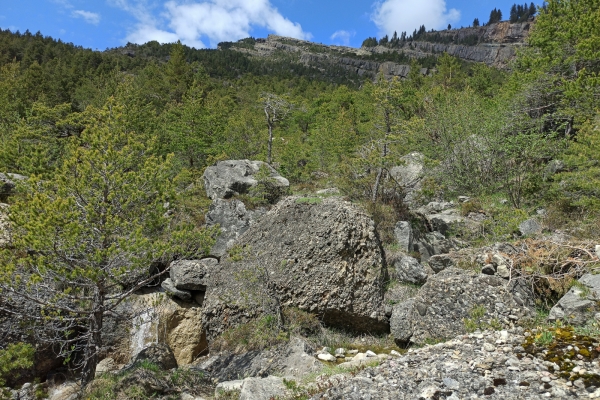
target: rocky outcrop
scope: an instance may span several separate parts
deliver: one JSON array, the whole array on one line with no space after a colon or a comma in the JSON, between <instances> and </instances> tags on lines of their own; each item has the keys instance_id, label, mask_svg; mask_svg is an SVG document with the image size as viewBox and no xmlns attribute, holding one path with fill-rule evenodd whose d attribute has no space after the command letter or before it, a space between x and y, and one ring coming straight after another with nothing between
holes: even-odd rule
<instances>
[{"instance_id":1,"label":"rocky outcrop","mask_svg":"<svg viewBox=\"0 0 600 400\"><path fill-rule=\"evenodd\" d=\"M236 199L215 199L211 205L206 216L206 225L211 226L219 225L220 229L220 234L210 252L212 256L220 258L226 254L228 249L232 247L236 239L249 228L253 221L257 219L267 211L263 207L253 211L249 210L245 207L244 203Z\"/></svg>"},{"instance_id":2,"label":"rocky outcrop","mask_svg":"<svg viewBox=\"0 0 600 400\"><path fill-rule=\"evenodd\" d=\"M207 276L218 266L218 261L213 258L205 258L207 259L195 260L177 260L172 262L170 266L170 278L176 288L184 290L205 291L207 283Z\"/></svg>"},{"instance_id":3,"label":"rocky outcrop","mask_svg":"<svg viewBox=\"0 0 600 400\"><path fill-rule=\"evenodd\" d=\"M286 387L284 384L283 378L274 376L269 376L264 378L256 377L251 377L240 380L220 383L215 390L215 398L222 396L229 399L231 395L227 395L228 392L236 392L240 393L234 397L240 400L267 400L279 398L286 393Z\"/></svg>"},{"instance_id":4,"label":"rocky outcrop","mask_svg":"<svg viewBox=\"0 0 600 400\"><path fill-rule=\"evenodd\" d=\"M207 168L203 175L206 193L211 200L229 198L235 195L247 193L250 188L255 186L259 183L256 176L259 172L261 168L267 172L271 184L277 187L289 187L289 181L280 175L269 165L261 161L237 160L219 161L215 166Z\"/></svg>"},{"instance_id":5,"label":"rocky outcrop","mask_svg":"<svg viewBox=\"0 0 600 400\"><path fill-rule=\"evenodd\" d=\"M385 332L388 328L382 305L385 270L381 247L372 221L361 209L337 197L328 198L316 203L308 203L297 197L289 197L279 203L241 235L236 244L239 254L222 261L219 270L211 275L204 304L204 320L209 340L216 337L226 329L246 322L264 313L275 301L286 307L296 307L319 316L326 324L362 332Z\"/></svg>"},{"instance_id":6,"label":"rocky outcrop","mask_svg":"<svg viewBox=\"0 0 600 400\"><path fill-rule=\"evenodd\" d=\"M594 319L596 313L600 311L598 304L600 300L600 275L586 274L578 280L579 284L572 287L559 301L551 310L548 317L549 321L556 321L560 320L573 325L584 325L589 321Z\"/></svg>"},{"instance_id":7,"label":"rocky outcrop","mask_svg":"<svg viewBox=\"0 0 600 400\"><path fill-rule=\"evenodd\" d=\"M400 342L406 342L409 330L413 331L409 339L411 343L422 344L431 339L447 339L466 332L467 328L466 320L473 319L473 323L479 327L510 328L518 321L531 316L531 310L522 305L528 303L528 299L521 299L522 293L509 290L507 283L504 279L453 268L449 268L435 275L429 277L426 284L421 288L412 303L403 303L395 306L391 317L392 334ZM477 307L482 312L482 316L475 316Z\"/></svg>"}]
</instances>

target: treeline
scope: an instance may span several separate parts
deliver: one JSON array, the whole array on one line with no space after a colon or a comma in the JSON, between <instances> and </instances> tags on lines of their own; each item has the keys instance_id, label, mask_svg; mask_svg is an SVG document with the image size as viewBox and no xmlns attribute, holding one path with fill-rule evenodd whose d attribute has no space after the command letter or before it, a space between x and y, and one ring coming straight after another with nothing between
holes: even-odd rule
<instances>
[{"instance_id":1,"label":"treeline","mask_svg":"<svg viewBox=\"0 0 600 400\"><path fill-rule=\"evenodd\" d=\"M391 39L387 34L378 40L376 37L369 37L363 41L362 47L367 47L384 46L392 48L401 48L405 46L407 42L417 41L417 40L435 43L449 44L449 43L469 45L475 45L479 43L479 37L475 34L460 38L456 38L451 35L443 34L438 31L431 30L428 32L423 24L419 29L415 29L413 33L409 36L406 32L402 32L399 37L395 31ZM509 21L512 23L525 22L536 15L537 9L533 2L528 6L527 4L521 5L514 4L511 8ZM500 9L494 8L491 12L487 23L482 26L490 25L502 21L503 15ZM481 26L479 18L475 18L471 27L477 27ZM447 31L453 29L449 23Z\"/></svg>"}]
</instances>

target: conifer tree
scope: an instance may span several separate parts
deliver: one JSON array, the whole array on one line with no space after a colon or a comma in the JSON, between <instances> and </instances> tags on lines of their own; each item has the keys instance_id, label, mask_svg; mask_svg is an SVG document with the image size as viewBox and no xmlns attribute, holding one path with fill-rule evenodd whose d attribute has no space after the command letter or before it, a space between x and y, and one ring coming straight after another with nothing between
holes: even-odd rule
<instances>
[{"instance_id":1,"label":"conifer tree","mask_svg":"<svg viewBox=\"0 0 600 400\"><path fill-rule=\"evenodd\" d=\"M17 316L24 304L37 310L37 314L26 314L31 330L40 342L52 344L59 354L80 370L82 382L87 383L93 379L100 354L105 351L103 327L108 315L118 315L119 307L134 292L158 278L148 271L152 261L168 258L169 254L202 255L213 242L209 234L189 226L173 229L163 204L173 199L171 156L161 160L154 155L152 144L139 141L135 134L125 129L120 105L109 99L106 108L96 111L94 120L80 136L71 139L61 166L57 170L53 179L43 181L36 177L31 178L10 208L13 248L0 251L0 294L3 300L0 311Z\"/></svg>"}]
</instances>

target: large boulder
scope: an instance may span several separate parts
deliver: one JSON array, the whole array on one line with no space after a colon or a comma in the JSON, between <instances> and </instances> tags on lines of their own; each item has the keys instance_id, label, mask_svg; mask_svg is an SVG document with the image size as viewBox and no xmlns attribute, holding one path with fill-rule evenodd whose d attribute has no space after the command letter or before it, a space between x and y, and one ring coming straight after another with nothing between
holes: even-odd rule
<instances>
[{"instance_id":1,"label":"large boulder","mask_svg":"<svg viewBox=\"0 0 600 400\"><path fill-rule=\"evenodd\" d=\"M249 189L259 183L256 177L262 167L268 171L272 184L278 187L289 187L289 181L278 174L276 170L266 163L261 161L239 160L229 160L219 162L215 165L206 169L203 176L205 187L208 197L213 200L229 198L235 195L247 193Z\"/></svg>"},{"instance_id":2,"label":"large boulder","mask_svg":"<svg viewBox=\"0 0 600 400\"><path fill-rule=\"evenodd\" d=\"M0 248L5 248L9 246L11 242L10 225L8 215L8 211L9 205L0 203Z\"/></svg>"},{"instance_id":3,"label":"large boulder","mask_svg":"<svg viewBox=\"0 0 600 400\"><path fill-rule=\"evenodd\" d=\"M252 222L264 214L266 210L262 208L255 210L247 210L243 202L236 199L215 199L211 205L206 216L206 224L209 226L219 225L221 232L210 252L212 256L220 258L226 254L228 249L232 246L237 238L249 228Z\"/></svg>"},{"instance_id":4,"label":"large boulder","mask_svg":"<svg viewBox=\"0 0 600 400\"><path fill-rule=\"evenodd\" d=\"M236 256L221 261L220 268L210 277L204 304L204 320L209 340L218 336L226 329L246 322L261 315L277 300L285 307L296 307L319 316L326 324L357 331L374 333L387 331L388 327L382 305L385 278L385 270L381 247L371 218L356 206L337 197L328 198L314 202L306 202L297 197L288 197L279 203L246 231L236 242L237 249Z\"/></svg>"},{"instance_id":5,"label":"large boulder","mask_svg":"<svg viewBox=\"0 0 600 400\"><path fill-rule=\"evenodd\" d=\"M511 328L518 321L532 316L532 310L522 304L529 303L529 299L522 299L523 291L512 290L502 278L480 274L455 268L449 268L437 274L431 276L412 301L397 305L393 310L391 319L392 333L398 342L404 343L408 340L413 343L423 344L429 339L445 339L454 337L467 332L466 320L473 319L474 324L482 329L493 328ZM484 312L482 316L477 316L479 310Z\"/></svg>"},{"instance_id":6,"label":"large boulder","mask_svg":"<svg viewBox=\"0 0 600 400\"><path fill-rule=\"evenodd\" d=\"M417 152L413 152L400 158L401 164L390 169L390 174L394 180L400 184L404 189L405 195L405 203L412 204L417 200L417 193L421 188L421 183L425 175L424 166L424 162L425 158L423 154Z\"/></svg>"},{"instance_id":7,"label":"large boulder","mask_svg":"<svg viewBox=\"0 0 600 400\"><path fill-rule=\"evenodd\" d=\"M586 274L578 280L579 284L572 287L559 301L551 310L548 317L549 321L554 321L561 320L573 325L583 325L588 321L593 320L594 314L599 311L598 302L600 299L600 275Z\"/></svg>"}]
</instances>

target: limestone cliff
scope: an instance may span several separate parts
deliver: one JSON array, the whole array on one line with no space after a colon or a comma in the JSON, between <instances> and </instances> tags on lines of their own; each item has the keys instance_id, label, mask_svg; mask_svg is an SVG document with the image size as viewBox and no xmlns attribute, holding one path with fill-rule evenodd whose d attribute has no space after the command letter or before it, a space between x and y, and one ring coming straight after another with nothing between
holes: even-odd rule
<instances>
[{"instance_id":1,"label":"limestone cliff","mask_svg":"<svg viewBox=\"0 0 600 400\"><path fill-rule=\"evenodd\" d=\"M252 44L246 40L231 44L228 48L245 53L251 56L271 58L287 58L302 64L320 69L333 65L344 69L361 77L374 76L381 71L387 76L406 77L410 69L408 64L410 58L422 58L436 55L446 52L466 61L481 62L494 67L505 68L515 56L518 48L524 45L533 22L511 23L506 21L485 26L430 32L420 35L417 40L402 42L394 48L383 46L356 48L332 45L330 46L271 34L265 39L256 39ZM429 70L423 69L420 73L427 74Z\"/></svg>"}]
</instances>

